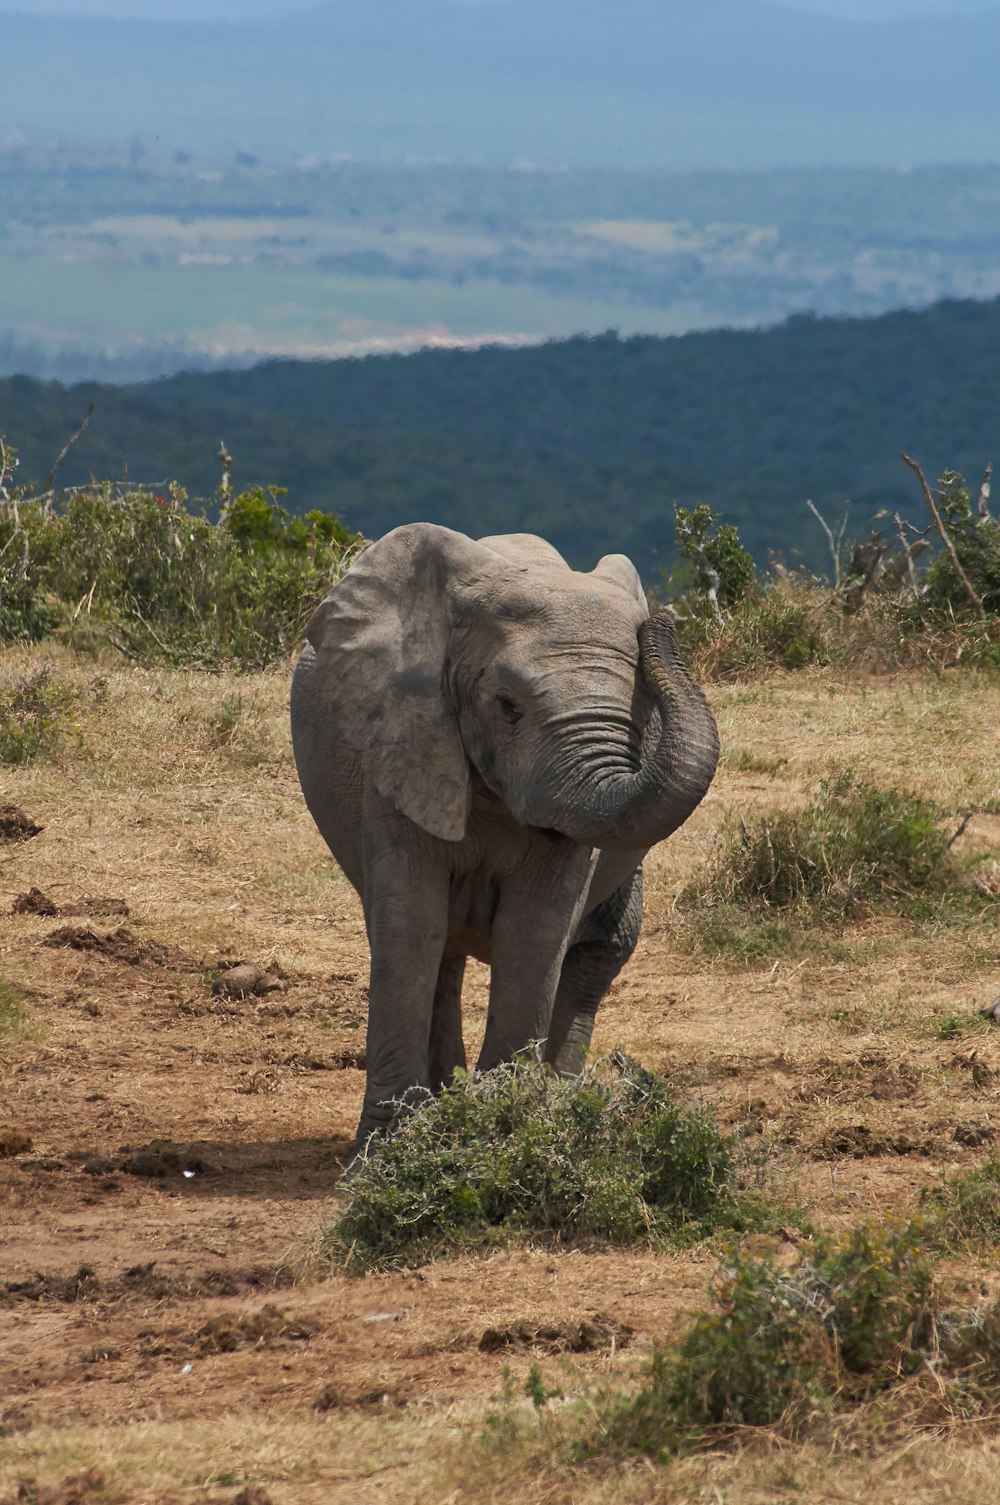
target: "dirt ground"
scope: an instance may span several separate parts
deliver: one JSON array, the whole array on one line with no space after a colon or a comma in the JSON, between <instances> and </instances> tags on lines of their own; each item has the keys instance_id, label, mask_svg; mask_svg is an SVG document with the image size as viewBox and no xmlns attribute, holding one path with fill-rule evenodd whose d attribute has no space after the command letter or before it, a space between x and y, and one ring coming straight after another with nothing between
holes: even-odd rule
<instances>
[{"instance_id":1,"label":"dirt ground","mask_svg":"<svg viewBox=\"0 0 1000 1505\"><path fill-rule=\"evenodd\" d=\"M0 1083L0 1498L51 1505L239 1501L241 1505L483 1500L702 1500L737 1505L773 1500L980 1501L993 1497L1000 1445L981 1437L906 1435L889 1451L782 1449L541 1479L511 1478L476 1452L483 1414L538 1361L571 1397L607 1375L637 1373L654 1343L702 1303L719 1249L678 1253L523 1250L362 1279L325 1269L317 1255L318 1234L339 1206L338 1182L362 1097L367 953L358 903L312 827L294 780L285 717L286 673L234 678L96 664L51 651L10 652L0 664L0 684L44 662L72 694L72 724L56 753L17 770L0 764L0 803L19 806L42 830L25 840L0 839ZM1000 1131L1000 1033L972 1016L1000 994L1000 929L995 910L965 927L869 917L791 960L706 959L672 906L683 879L707 855L724 815L800 804L830 768L848 763L938 799L956 820L974 811L957 849L994 853L978 870L992 883L1000 872L1000 683L966 673L845 683L826 671L710 688L726 748L719 777L697 816L650 860L649 910L641 947L602 1008L595 1049L623 1046L768 1147L775 1171L829 1227L914 1206L921 1187L984 1158ZM236 998L212 990L219 970L240 962L268 973L267 991ZM486 970L474 965L466 999L467 1042L474 1052L484 1021ZM604 1336L578 1353L581 1322Z\"/></svg>"}]
</instances>

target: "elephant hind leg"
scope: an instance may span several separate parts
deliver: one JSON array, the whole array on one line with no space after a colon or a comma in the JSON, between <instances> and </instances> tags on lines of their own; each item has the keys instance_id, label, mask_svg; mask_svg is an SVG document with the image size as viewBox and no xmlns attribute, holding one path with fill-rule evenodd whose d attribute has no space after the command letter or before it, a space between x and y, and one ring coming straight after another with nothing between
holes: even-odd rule
<instances>
[{"instance_id":1,"label":"elephant hind leg","mask_svg":"<svg viewBox=\"0 0 1000 1505\"><path fill-rule=\"evenodd\" d=\"M447 957L442 960L434 996L432 1016L429 1058L431 1090L436 1094L449 1085L457 1068L465 1069L466 1059L462 1033L461 999L466 961L464 957Z\"/></svg>"},{"instance_id":2,"label":"elephant hind leg","mask_svg":"<svg viewBox=\"0 0 1000 1505\"><path fill-rule=\"evenodd\" d=\"M583 1067L593 1031L597 1009L613 981L631 956L638 940L643 910L642 869L638 868L624 884L585 919L563 962L544 1058L564 1077L577 1076Z\"/></svg>"}]
</instances>

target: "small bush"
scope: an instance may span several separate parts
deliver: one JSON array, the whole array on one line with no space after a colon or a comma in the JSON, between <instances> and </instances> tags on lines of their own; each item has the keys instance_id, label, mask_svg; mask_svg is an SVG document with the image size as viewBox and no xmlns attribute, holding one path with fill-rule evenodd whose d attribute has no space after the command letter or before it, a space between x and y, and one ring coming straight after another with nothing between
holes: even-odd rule
<instances>
[{"instance_id":1,"label":"small bush","mask_svg":"<svg viewBox=\"0 0 1000 1505\"><path fill-rule=\"evenodd\" d=\"M760 1202L738 1185L733 1143L722 1135L707 1112L681 1107L666 1083L618 1052L607 1065L574 1082L563 1081L535 1061L521 1060L477 1078L463 1072L440 1096L405 1116L388 1140L374 1142L348 1182L348 1207L328 1236L328 1248L363 1269L415 1262L458 1248L482 1248L525 1237L559 1241L598 1239L614 1244L700 1236L718 1227L740 1227L764 1215Z\"/></svg>"},{"instance_id":2,"label":"small bush","mask_svg":"<svg viewBox=\"0 0 1000 1505\"><path fill-rule=\"evenodd\" d=\"M721 518L703 503L690 510L678 505L674 506L676 538L679 550L689 573L697 578L699 588L707 594L688 598L688 605L697 604L699 611L706 611L708 604L707 587L714 584L718 608L725 610L755 594L756 570L753 557L743 544L735 527L721 522Z\"/></svg>"},{"instance_id":3,"label":"small bush","mask_svg":"<svg viewBox=\"0 0 1000 1505\"><path fill-rule=\"evenodd\" d=\"M18 680L0 691L0 763L23 765L55 749L66 729L69 695L65 689L51 681L49 667L45 665Z\"/></svg>"},{"instance_id":4,"label":"small bush","mask_svg":"<svg viewBox=\"0 0 1000 1505\"><path fill-rule=\"evenodd\" d=\"M1000 1159L992 1157L982 1165L945 1181L941 1186L925 1189L921 1196L921 1205L939 1244L946 1250L970 1249L982 1253L994 1253L1000 1243Z\"/></svg>"},{"instance_id":5,"label":"small bush","mask_svg":"<svg viewBox=\"0 0 1000 1505\"><path fill-rule=\"evenodd\" d=\"M749 906L751 910L797 910L821 918L847 919L863 905L911 907L961 885L961 873L951 853L950 840L939 824L940 813L932 803L894 787L883 788L869 783L847 770L822 782L819 800L797 813L780 812L766 820L732 822L724 834L722 852L715 865L696 878L683 895L683 902L703 904L706 899L723 904Z\"/></svg>"},{"instance_id":6,"label":"small bush","mask_svg":"<svg viewBox=\"0 0 1000 1505\"><path fill-rule=\"evenodd\" d=\"M842 612L829 591L818 582L782 573L756 591L740 598L720 622L704 611L682 618L677 629L682 650L697 672L705 678L736 678L772 667L795 669L837 661L841 656Z\"/></svg>"},{"instance_id":7,"label":"small bush","mask_svg":"<svg viewBox=\"0 0 1000 1505\"><path fill-rule=\"evenodd\" d=\"M771 1262L737 1254L728 1262L713 1287L711 1309L695 1319L678 1343L660 1348L654 1355L646 1383L634 1396L612 1399L601 1419L601 1451L662 1454L697 1445L731 1429L779 1425L787 1435L796 1435L815 1414L864 1402L917 1371L932 1356L941 1355L944 1335L955 1328L954 1316L943 1308L919 1224L876 1233L862 1224L841 1238L822 1237L801 1254L792 1270L782 1271Z\"/></svg>"}]
</instances>

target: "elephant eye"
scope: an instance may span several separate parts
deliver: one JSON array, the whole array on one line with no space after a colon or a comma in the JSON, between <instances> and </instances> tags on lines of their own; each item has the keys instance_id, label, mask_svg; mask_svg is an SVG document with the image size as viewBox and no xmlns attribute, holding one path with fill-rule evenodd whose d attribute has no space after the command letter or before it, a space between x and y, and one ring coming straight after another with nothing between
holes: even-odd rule
<instances>
[{"instance_id":1,"label":"elephant eye","mask_svg":"<svg viewBox=\"0 0 1000 1505\"><path fill-rule=\"evenodd\" d=\"M511 724L515 724L522 719L522 712L510 698L504 695L497 695L497 702L504 718Z\"/></svg>"}]
</instances>

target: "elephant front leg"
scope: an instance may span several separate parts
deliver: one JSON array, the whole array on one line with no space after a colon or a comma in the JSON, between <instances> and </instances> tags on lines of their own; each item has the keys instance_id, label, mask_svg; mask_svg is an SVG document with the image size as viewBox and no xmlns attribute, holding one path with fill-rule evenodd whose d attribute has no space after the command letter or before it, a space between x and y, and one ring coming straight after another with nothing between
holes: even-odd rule
<instances>
[{"instance_id":1,"label":"elephant front leg","mask_svg":"<svg viewBox=\"0 0 1000 1505\"><path fill-rule=\"evenodd\" d=\"M412 840L401 818L398 836L388 849L383 848L366 872L364 901L371 956L366 1056L367 1078L364 1103L358 1130L358 1145L362 1148L371 1135L390 1126L401 1104L416 1101L432 1090L431 1037L435 1000L447 927L448 876L420 839Z\"/></svg>"},{"instance_id":2,"label":"elephant front leg","mask_svg":"<svg viewBox=\"0 0 1000 1505\"><path fill-rule=\"evenodd\" d=\"M599 853L562 839L552 849L547 861L506 881L493 922L491 934L492 971L487 1025L477 1069L490 1070L535 1042L547 1040L563 962L569 944L578 927Z\"/></svg>"}]
</instances>

